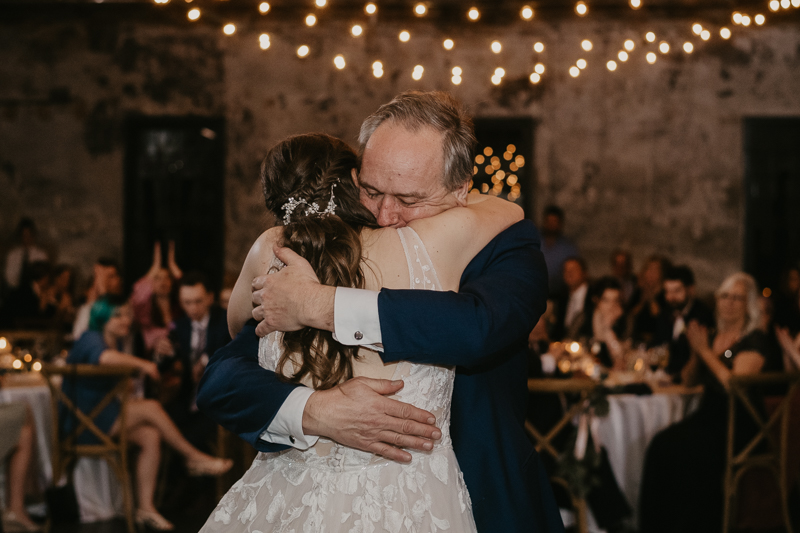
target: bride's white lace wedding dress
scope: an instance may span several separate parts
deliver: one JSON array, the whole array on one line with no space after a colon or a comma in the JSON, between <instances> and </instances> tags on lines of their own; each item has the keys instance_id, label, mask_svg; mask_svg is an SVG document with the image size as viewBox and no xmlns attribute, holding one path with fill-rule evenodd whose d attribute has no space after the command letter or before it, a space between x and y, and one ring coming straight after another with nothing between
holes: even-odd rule
<instances>
[{"instance_id":1,"label":"bride's white lace wedding dress","mask_svg":"<svg viewBox=\"0 0 800 533\"><path fill-rule=\"evenodd\" d=\"M278 453L259 453L249 470L225 495L200 532L300 533L341 532L472 532L476 531L469 496L454 454L449 433L450 405L454 375L454 368L401 362L395 367L392 379L404 379L404 387L394 398L433 413L440 425L442 437L430 452L411 451L412 462L402 464L322 438L308 450L291 449ZM406 255L412 289L442 290L435 269L422 241L412 228L402 228L397 230ZM283 349L281 333L273 333L259 341L259 363L263 367L274 371Z\"/></svg>"}]
</instances>

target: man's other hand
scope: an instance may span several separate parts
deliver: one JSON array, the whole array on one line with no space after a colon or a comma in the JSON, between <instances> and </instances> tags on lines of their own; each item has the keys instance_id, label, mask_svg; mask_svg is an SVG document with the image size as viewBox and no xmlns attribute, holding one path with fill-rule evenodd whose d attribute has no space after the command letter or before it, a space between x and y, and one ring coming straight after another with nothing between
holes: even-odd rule
<instances>
[{"instance_id":1,"label":"man's other hand","mask_svg":"<svg viewBox=\"0 0 800 533\"><path fill-rule=\"evenodd\" d=\"M321 285L317 276L310 264L305 259L289 249L276 246L273 252L286 266L278 272L255 278L252 283L253 316L259 323L256 329L256 334L262 337L273 331L295 331L307 326L332 331L335 288Z\"/></svg>"},{"instance_id":2,"label":"man's other hand","mask_svg":"<svg viewBox=\"0 0 800 533\"><path fill-rule=\"evenodd\" d=\"M402 389L404 382L358 377L327 390L314 392L309 398L303 414L303 431L308 435L316 435L328 437L341 444L376 454L400 462L410 462L411 455L400 448L408 448L425 451L432 450L434 440L441 438L441 432L435 425L435 417L430 413L405 403L385 397Z\"/></svg>"}]
</instances>

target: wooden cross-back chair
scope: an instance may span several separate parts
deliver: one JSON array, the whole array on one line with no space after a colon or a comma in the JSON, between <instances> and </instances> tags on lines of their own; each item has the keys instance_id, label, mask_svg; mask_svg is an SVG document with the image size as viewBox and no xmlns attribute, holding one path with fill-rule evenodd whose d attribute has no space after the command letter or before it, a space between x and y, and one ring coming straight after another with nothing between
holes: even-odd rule
<instances>
[{"instance_id":1,"label":"wooden cross-back chair","mask_svg":"<svg viewBox=\"0 0 800 533\"><path fill-rule=\"evenodd\" d=\"M540 453L546 452L558 461L565 450L558 450L552 441L584 408L585 402L597 385L592 380L584 379L540 379L534 378L528 380L528 390L532 393L548 393L562 396L566 394L577 394L577 399L564 413L560 420L545 433L536 428L530 421L525 421L525 428L534 440L535 449ZM587 506L585 499L573 493L567 481L557 476L551 476L551 481L564 487L569 494L573 508L575 512L577 529L579 533L587 533L588 529Z\"/></svg>"},{"instance_id":2,"label":"wooden cross-back chair","mask_svg":"<svg viewBox=\"0 0 800 533\"><path fill-rule=\"evenodd\" d=\"M732 376L729 385L728 431L724 485L724 498L723 533L727 533L731 529L740 481L748 471L757 470L770 472L776 481L779 494L782 520L787 533L793 532L789 507L790 482L788 478L790 453L798 453L796 447L798 443L789 444L790 422L794 416L797 421L797 413L791 412L800 408L800 373L764 373L750 376ZM757 427L757 433L738 453L734 451L737 405L741 405ZM757 390L772 400L773 408L766 416L754 405L752 392ZM767 391L774 388L785 389L785 394L775 397Z\"/></svg>"},{"instance_id":3,"label":"wooden cross-back chair","mask_svg":"<svg viewBox=\"0 0 800 533\"><path fill-rule=\"evenodd\" d=\"M64 334L62 330L56 329L41 329L39 330L19 329L13 330L4 330L0 331L0 337L6 338L8 342L15 346L19 345L33 352L43 352L41 353L33 353L35 356L44 358L55 355L63 348L64 342Z\"/></svg>"},{"instance_id":4,"label":"wooden cross-back chair","mask_svg":"<svg viewBox=\"0 0 800 533\"><path fill-rule=\"evenodd\" d=\"M105 459L121 483L125 516L129 533L134 533L133 502L128 465L128 447L126 427L126 406L131 388L131 378L136 375L137 370L129 366L76 364L62 366L44 365L42 371L51 392L53 419L53 455L52 459L53 479L56 484L65 473L71 476L71 466L80 457L92 457ZM69 379L117 379L117 384L87 413L78 408L70 397L62 391L61 382ZM108 433L101 430L95 423L94 419L115 399L119 399L121 406L118 422L120 429L118 436L113 437ZM77 426L70 434L61 436L59 428L59 404L64 406L77 420ZM78 444L77 439L84 431L88 431L101 442L95 444Z\"/></svg>"}]
</instances>

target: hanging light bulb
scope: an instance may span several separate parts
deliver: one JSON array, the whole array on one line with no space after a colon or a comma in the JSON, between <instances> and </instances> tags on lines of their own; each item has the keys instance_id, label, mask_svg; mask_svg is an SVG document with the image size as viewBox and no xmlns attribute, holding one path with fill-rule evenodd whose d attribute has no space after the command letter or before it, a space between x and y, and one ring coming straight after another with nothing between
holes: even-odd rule
<instances>
[{"instance_id":1,"label":"hanging light bulb","mask_svg":"<svg viewBox=\"0 0 800 533\"><path fill-rule=\"evenodd\" d=\"M633 40L629 39L625 41L623 45L625 49L629 52L633 51L635 47L635 44Z\"/></svg>"},{"instance_id":2,"label":"hanging light bulb","mask_svg":"<svg viewBox=\"0 0 800 533\"><path fill-rule=\"evenodd\" d=\"M223 32L227 35L232 35L235 33L236 29L235 25L231 23L227 23L223 28Z\"/></svg>"},{"instance_id":3,"label":"hanging light bulb","mask_svg":"<svg viewBox=\"0 0 800 533\"><path fill-rule=\"evenodd\" d=\"M540 53L544 51L544 44L541 42L536 42L533 46L533 50L538 53Z\"/></svg>"},{"instance_id":4,"label":"hanging light bulb","mask_svg":"<svg viewBox=\"0 0 800 533\"><path fill-rule=\"evenodd\" d=\"M630 4L633 9L637 9L641 7L641 0L630 0Z\"/></svg>"},{"instance_id":5,"label":"hanging light bulb","mask_svg":"<svg viewBox=\"0 0 800 533\"><path fill-rule=\"evenodd\" d=\"M502 44L498 41L496 40L491 43L491 50L496 54L500 53L502 49Z\"/></svg>"},{"instance_id":6,"label":"hanging light bulb","mask_svg":"<svg viewBox=\"0 0 800 533\"><path fill-rule=\"evenodd\" d=\"M661 41L659 45L659 50L662 54L666 54L669 52L670 48L669 44L665 41Z\"/></svg>"},{"instance_id":7,"label":"hanging light bulb","mask_svg":"<svg viewBox=\"0 0 800 533\"><path fill-rule=\"evenodd\" d=\"M260 13L262 14L266 14L270 9L270 4L266 2L261 2L263 3L260 3L258 8Z\"/></svg>"},{"instance_id":8,"label":"hanging light bulb","mask_svg":"<svg viewBox=\"0 0 800 533\"><path fill-rule=\"evenodd\" d=\"M192 21L198 20L200 17L201 13L199 9L196 8L190 9L187 14L187 18Z\"/></svg>"},{"instance_id":9,"label":"hanging light bulb","mask_svg":"<svg viewBox=\"0 0 800 533\"><path fill-rule=\"evenodd\" d=\"M417 3L414 8L414 12L416 16L425 16L427 13L427 6L423 3Z\"/></svg>"},{"instance_id":10,"label":"hanging light bulb","mask_svg":"<svg viewBox=\"0 0 800 533\"><path fill-rule=\"evenodd\" d=\"M692 30L694 34L699 35L703 30L702 24L696 23L692 25Z\"/></svg>"},{"instance_id":11,"label":"hanging light bulb","mask_svg":"<svg viewBox=\"0 0 800 533\"><path fill-rule=\"evenodd\" d=\"M731 30L726 27L722 27L720 30L720 36L724 39L728 40L731 36Z\"/></svg>"},{"instance_id":12,"label":"hanging light bulb","mask_svg":"<svg viewBox=\"0 0 800 533\"><path fill-rule=\"evenodd\" d=\"M351 34L356 37L360 36L363 32L363 27L357 24L351 27Z\"/></svg>"},{"instance_id":13,"label":"hanging light bulb","mask_svg":"<svg viewBox=\"0 0 800 533\"><path fill-rule=\"evenodd\" d=\"M491 77L491 82L495 85L499 85L502 81L502 77L495 75Z\"/></svg>"},{"instance_id":14,"label":"hanging light bulb","mask_svg":"<svg viewBox=\"0 0 800 533\"><path fill-rule=\"evenodd\" d=\"M627 61L629 58L629 56L627 52L623 50L618 53L618 59L623 62Z\"/></svg>"},{"instance_id":15,"label":"hanging light bulb","mask_svg":"<svg viewBox=\"0 0 800 533\"><path fill-rule=\"evenodd\" d=\"M761 24L762 26L765 22L765 16L762 14L757 14L754 18L755 23L760 26Z\"/></svg>"},{"instance_id":16,"label":"hanging light bulb","mask_svg":"<svg viewBox=\"0 0 800 533\"><path fill-rule=\"evenodd\" d=\"M317 21L316 15L310 14L305 18L305 24L310 27L315 25Z\"/></svg>"},{"instance_id":17,"label":"hanging light bulb","mask_svg":"<svg viewBox=\"0 0 800 533\"><path fill-rule=\"evenodd\" d=\"M787 9L789 8L791 4L790 0L781 0L780 4L783 9Z\"/></svg>"},{"instance_id":18,"label":"hanging light bulb","mask_svg":"<svg viewBox=\"0 0 800 533\"><path fill-rule=\"evenodd\" d=\"M398 37L401 42L408 42L410 39L410 34L408 31L404 30L399 33Z\"/></svg>"},{"instance_id":19,"label":"hanging light bulb","mask_svg":"<svg viewBox=\"0 0 800 533\"><path fill-rule=\"evenodd\" d=\"M581 43L581 47L587 52L592 50L593 46L592 42L588 39L584 39Z\"/></svg>"},{"instance_id":20,"label":"hanging light bulb","mask_svg":"<svg viewBox=\"0 0 800 533\"><path fill-rule=\"evenodd\" d=\"M751 20L750 16L746 15L742 15L741 20L741 24L746 27L750 25L751 21Z\"/></svg>"},{"instance_id":21,"label":"hanging light bulb","mask_svg":"<svg viewBox=\"0 0 800 533\"><path fill-rule=\"evenodd\" d=\"M541 75L545 72L545 68L544 64L540 63L537 63L534 67L535 74L536 73Z\"/></svg>"},{"instance_id":22,"label":"hanging light bulb","mask_svg":"<svg viewBox=\"0 0 800 533\"><path fill-rule=\"evenodd\" d=\"M646 59L648 63L653 64L656 62L657 58L656 54L653 52L648 52L646 55Z\"/></svg>"},{"instance_id":23,"label":"hanging light bulb","mask_svg":"<svg viewBox=\"0 0 800 533\"><path fill-rule=\"evenodd\" d=\"M540 82L541 80L541 75L535 72L531 74L529 78L531 82L532 83L536 84Z\"/></svg>"},{"instance_id":24,"label":"hanging light bulb","mask_svg":"<svg viewBox=\"0 0 800 533\"><path fill-rule=\"evenodd\" d=\"M588 12L588 6L582 1L578 1L575 7L575 10L578 15L583 16Z\"/></svg>"},{"instance_id":25,"label":"hanging light bulb","mask_svg":"<svg viewBox=\"0 0 800 533\"><path fill-rule=\"evenodd\" d=\"M364 8L367 15L373 15L377 13L377 8L376 4L372 3L367 3Z\"/></svg>"},{"instance_id":26,"label":"hanging light bulb","mask_svg":"<svg viewBox=\"0 0 800 533\"><path fill-rule=\"evenodd\" d=\"M473 7L468 10L468 18L473 21L477 21L480 17L480 13L478 9L475 7Z\"/></svg>"},{"instance_id":27,"label":"hanging light bulb","mask_svg":"<svg viewBox=\"0 0 800 533\"><path fill-rule=\"evenodd\" d=\"M578 59L576 62L576 66L580 69L582 70L586 68L587 66L587 62L583 59Z\"/></svg>"},{"instance_id":28,"label":"hanging light bulb","mask_svg":"<svg viewBox=\"0 0 800 533\"><path fill-rule=\"evenodd\" d=\"M421 79L423 75L424 71L424 68L420 65L416 65L412 73L412 78L417 81Z\"/></svg>"},{"instance_id":29,"label":"hanging light bulb","mask_svg":"<svg viewBox=\"0 0 800 533\"><path fill-rule=\"evenodd\" d=\"M701 32L700 36L702 40L707 41L710 39L711 34L709 30L705 30L705 29Z\"/></svg>"},{"instance_id":30,"label":"hanging light bulb","mask_svg":"<svg viewBox=\"0 0 800 533\"><path fill-rule=\"evenodd\" d=\"M336 56L335 56L333 61L336 68L340 70L345 68L346 64L344 57L340 54Z\"/></svg>"},{"instance_id":31,"label":"hanging light bulb","mask_svg":"<svg viewBox=\"0 0 800 533\"><path fill-rule=\"evenodd\" d=\"M494 72L494 76L497 76L501 78L505 75L505 70L501 67L497 67Z\"/></svg>"},{"instance_id":32,"label":"hanging light bulb","mask_svg":"<svg viewBox=\"0 0 800 533\"><path fill-rule=\"evenodd\" d=\"M774 12L778 11L780 8L780 1L778 0L771 0L769 3L769 9Z\"/></svg>"},{"instance_id":33,"label":"hanging light bulb","mask_svg":"<svg viewBox=\"0 0 800 533\"><path fill-rule=\"evenodd\" d=\"M443 47L447 50L449 50L453 49L454 45L454 41L453 40L448 38L443 41Z\"/></svg>"},{"instance_id":34,"label":"hanging light bulb","mask_svg":"<svg viewBox=\"0 0 800 533\"><path fill-rule=\"evenodd\" d=\"M683 50L688 54L692 53L694 48L692 43L687 41L688 42L685 42L683 46Z\"/></svg>"},{"instance_id":35,"label":"hanging light bulb","mask_svg":"<svg viewBox=\"0 0 800 533\"><path fill-rule=\"evenodd\" d=\"M327 4L327 0L315 0L315 3L317 7L321 8L326 6Z\"/></svg>"},{"instance_id":36,"label":"hanging light bulb","mask_svg":"<svg viewBox=\"0 0 800 533\"><path fill-rule=\"evenodd\" d=\"M460 85L462 81L462 77L459 75L453 75L451 78L451 82L455 85Z\"/></svg>"},{"instance_id":37,"label":"hanging light bulb","mask_svg":"<svg viewBox=\"0 0 800 533\"><path fill-rule=\"evenodd\" d=\"M264 33L259 36L259 45L262 50L265 50L269 48L271 43L270 44L270 39L268 34Z\"/></svg>"},{"instance_id":38,"label":"hanging light bulb","mask_svg":"<svg viewBox=\"0 0 800 533\"><path fill-rule=\"evenodd\" d=\"M530 20L534 17L534 12L532 8L531 7L526 5L521 9L520 14L521 18L524 20Z\"/></svg>"},{"instance_id":39,"label":"hanging light bulb","mask_svg":"<svg viewBox=\"0 0 800 533\"><path fill-rule=\"evenodd\" d=\"M734 12L732 16L732 18L733 22L737 24L741 24L742 20L742 14L738 12ZM786 0L786 1L788 5L788 0Z\"/></svg>"},{"instance_id":40,"label":"hanging light bulb","mask_svg":"<svg viewBox=\"0 0 800 533\"><path fill-rule=\"evenodd\" d=\"M575 78L576 76L577 78L580 73L580 69L578 67L574 66L572 66L571 68L570 66L569 73L570 75Z\"/></svg>"},{"instance_id":41,"label":"hanging light bulb","mask_svg":"<svg viewBox=\"0 0 800 533\"><path fill-rule=\"evenodd\" d=\"M298 47L297 52L298 57L303 58L307 56L309 54L310 50L308 46L306 45L300 45L302 46Z\"/></svg>"},{"instance_id":42,"label":"hanging light bulb","mask_svg":"<svg viewBox=\"0 0 800 533\"><path fill-rule=\"evenodd\" d=\"M800 8L800 0L791 0L791 5L796 8Z\"/></svg>"},{"instance_id":43,"label":"hanging light bulb","mask_svg":"<svg viewBox=\"0 0 800 533\"><path fill-rule=\"evenodd\" d=\"M656 37L655 33L651 31L646 33L645 38L647 41L651 43L655 41Z\"/></svg>"},{"instance_id":44,"label":"hanging light bulb","mask_svg":"<svg viewBox=\"0 0 800 533\"><path fill-rule=\"evenodd\" d=\"M615 71L617 68L617 64L615 61L611 60L609 60L606 65L608 70L611 71Z\"/></svg>"},{"instance_id":45,"label":"hanging light bulb","mask_svg":"<svg viewBox=\"0 0 800 533\"><path fill-rule=\"evenodd\" d=\"M462 67L456 66L452 68L452 72L451 70L453 76L461 76L463 72L461 68Z\"/></svg>"}]
</instances>

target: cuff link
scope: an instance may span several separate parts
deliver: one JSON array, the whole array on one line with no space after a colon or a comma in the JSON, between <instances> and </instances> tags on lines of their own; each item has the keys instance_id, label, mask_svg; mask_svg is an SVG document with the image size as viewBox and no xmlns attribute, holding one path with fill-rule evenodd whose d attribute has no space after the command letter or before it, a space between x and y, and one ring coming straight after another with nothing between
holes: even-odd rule
<instances>
[{"instance_id":1,"label":"cuff link","mask_svg":"<svg viewBox=\"0 0 800 533\"><path fill-rule=\"evenodd\" d=\"M363 339L363 333L360 331L356 331L354 334L354 336L355 340L359 341Z\"/></svg>"}]
</instances>

